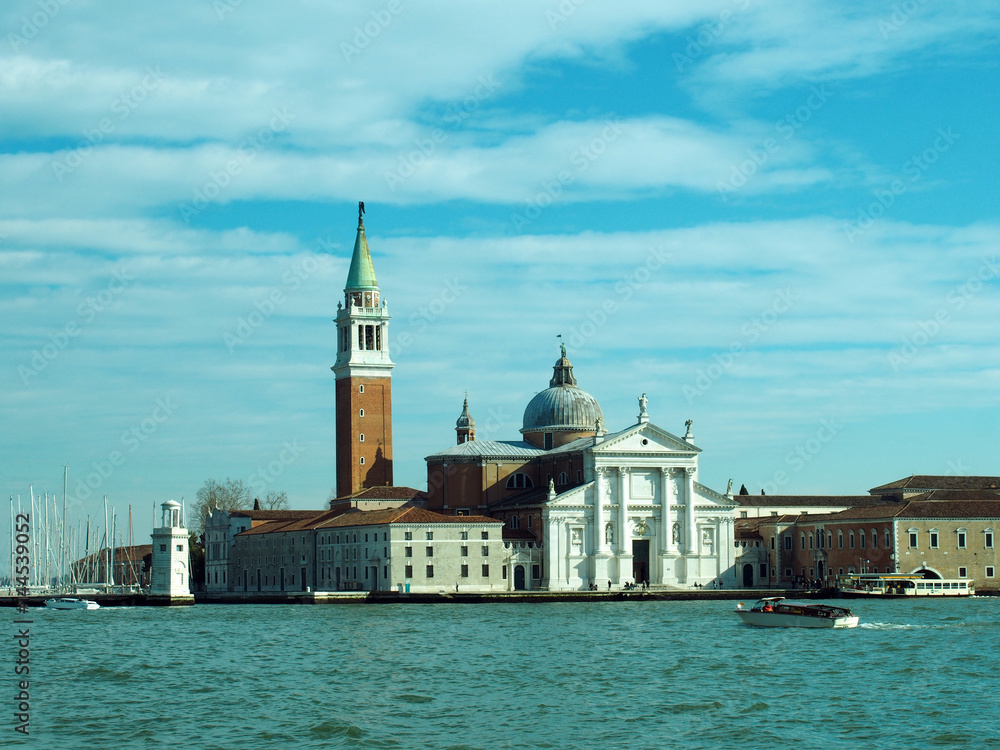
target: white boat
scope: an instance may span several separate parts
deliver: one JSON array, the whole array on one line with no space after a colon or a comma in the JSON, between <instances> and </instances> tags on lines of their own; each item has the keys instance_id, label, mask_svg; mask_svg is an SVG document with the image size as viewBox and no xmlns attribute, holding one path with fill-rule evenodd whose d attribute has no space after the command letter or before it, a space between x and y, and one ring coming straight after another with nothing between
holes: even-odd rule
<instances>
[{"instance_id":1,"label":"white boat","mask_svg":"<svg viewBox=\"0 0 1000 750\"><path fill-rule=\"evenodd\" d=\"M858 626L859 618L846 608L822 604L816 604L786 601L783 597L767 597L759 600L749 609L744 608L742 601L735 611L745 623L759 627L845 628L854 628Z\"/></svg>"},{"instance_id":2,"label":"white boat","mask_svg":"<svg viewBox=\"0 0 1000 750\"><path fill-rule=\"evenodd\" d=\"M100 608L99 604L92 600L67 597L56 599L50 599L45 601L45 606L49 608L64 610L80 609L91 610L95 610Z\"/></svg>"}]
</instances>

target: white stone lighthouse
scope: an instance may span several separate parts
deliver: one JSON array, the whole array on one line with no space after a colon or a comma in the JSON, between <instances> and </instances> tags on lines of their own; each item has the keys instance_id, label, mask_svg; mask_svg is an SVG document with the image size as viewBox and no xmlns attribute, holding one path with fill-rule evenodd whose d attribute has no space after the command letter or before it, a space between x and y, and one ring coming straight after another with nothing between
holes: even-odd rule
<instances>
[{"instance_id":1,"label":"white stone lighthouse","mask_svg":"<svg viewBox=\"0 0 1000 750\"><path fill-rule=\"evenodd\" d=\"M189 532L182 525L180 504L170 499L162 504L162 525L152 531L152 552L151 581L148 599L150 604L194 604L194 599L190 590L189 549Z\"/></svg>"}]
</instances>

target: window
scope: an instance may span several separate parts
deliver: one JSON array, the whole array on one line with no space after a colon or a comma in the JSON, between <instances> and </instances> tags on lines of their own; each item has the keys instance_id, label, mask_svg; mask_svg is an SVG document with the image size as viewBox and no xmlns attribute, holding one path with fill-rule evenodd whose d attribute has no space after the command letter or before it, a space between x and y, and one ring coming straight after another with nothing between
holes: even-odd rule
<instances>
[{"instance_id":1,"label":"window","mask_svg":"<svg viewBox=\"0 0 1000 750\"><path fill-rule=\"evenodd\" d=\"M877 549L877 529L871 529L871 543L872 549Z\"/></svg>"},{"instance_id":2,"label":"window","mask_svg":"<svg viewBox=\"0 0 1000 750\"><path fill-rule=\"evenodd\" d=\"M426 578L430 579L434 577L434 566L432 565L427 565L426 568Z\"/></svg>"},{"instance_id":3,"label":"window","mask_svg":"<svg viewBox=\"0 0 1000 750\"><path fill-rule=\"evenodd\" d=\"M813 542L814 544L813 536L814 535L810 534L808 539L809 543L809 549L813 549Z\"/></svg>"},{"instance_id":4,"label":"window","mask_svg":"<svg viewBox=\"0 0 1000 750\"><path fill-rule=\"evenodd\" d=\"M360 465L364 465L365 463L365 457L363 456L361 457L360 458Z\"/></svg>"},{"instance_id":5,"label":"window","mask_svg":"<svg viewBox=\"0 0 1000 750\"><path fill-rule=\"evenodd\" d=\"M865 549L866 545L866 536L865 532L862 528L858 533L859 549Z\"/></svg>"},{"instance_id":6,"label":"window","mask_svg":"<svg viewBox=\"0 0 1000 750\"><path fill-rule=\"evenodd\" d=\"M843 549L844 545L844 541L843 534L842 530L838 530L838 549Z\"/></svg>"},{"instance_id":7,"label":"window","mask_svg":"<svg viewBox=\"0 0 1000 750\"><path fill-rule=\"evenodd\" d=\"M467 540L468 538L468 531L464 531L460 532L460 540Z\"/></svg>"},{"instance_id":8,"label":"window","mask_svg":"<svg viewBox=\"0 0 1000 750\"><path fill-rule=\"evenodd\" d=\"M995 575L995 571L994 566L986 566L985 571L985 576L992 579Z\"/></svg>"},{"instance_id":9,"label":"window","mask_svg":"<svg viewBox=\"0 0 1000 750\"><path fill-rule=\"evenodd\" d=\"M768 576L768 567L767 563L760 563L759 568L759 575L762 580L766 580Z\"/></svg>"},{"instance_id":10,"label":"window","mask_svg":"<svg viewBox=\"0 0 1000 750\"><path fill-rule=\"evenodd\" d=\"M792 537L789 533L784 536L784 547L787 551L792 549Z\"/></svg>"},{"instance_id":11,"label":"window","mask_svg":"<svg viewBox=\"0 0 1000 750\"><path fill-rule=\"evenodd\" d=\"M489 532L484 530L481 534L481 538L484 540L488 540L489 538Z\"/></svg>"},{"instance_id":12,"label":"window","mask_svg":"<svg viewBox=\"0 0 1000 750\"><path fill-rule=\"evenodd\" d=\"M989 549L993 549L993 535L992 531L986 531L985 534L985 548Z\"/></svg>"},{"instance_id":13,"label":"window","mask_svg":"<svg viewBox=\"0 0 1000 750\"><path fill-rule=\"evenodd\" d=\"M407 578L412 578L413 574L413 569L412 565L406 565L404 571L404 576Z\"/></svg>"},{"instance_id":14,"label":"window","mask_svg":"<svg viewBox=\"0 0 1000 750\"><path fill-rule=\"evenodd\" d=\"M748 511L742 510L740 512L740 518L747 518L748 516Z\"/></svg>"},{"instance_id":15,"label":"window","mask_svg":"<svg viewBox=\"0 0 1000 750\"><path fill-rule=\"evenodd\" d=\"M360 409L359 410L359 417L364 417L365 415L364 409L362 408Z\"/></svg>"},{"instance_id":16,"label":"window","mask_svg":"<svg viewBox=\"0 0 1000 750\"><path fill-rule=\"evenodd\" d=\"M557 484L564 485L568 483L568 476L566 472L560 472L557 479Z\"/></svg>"},{"instance_id":17,"label":"window","mask_svg":"<svg viewBox=\"0 0 1000 750\"><path fill-rule=\"evenodd\" d=\"M181 552L183 552L183 544L180 544L176 545L176 551Z\"/></svg>"},{"instance_id":18,"label":"window","mask_svg":"<svg viewBox=\"0 0 1000 750\"><path fill-rule=\"evenodd\" d=\"M930 548L934 549L938 548L939 536L937 530L933 530L929 532L929 544Z\"/></svg>"},{"instance_id":19,"label":"window","mask_svg":"<svg viewBox=\"0 0 1000 750\"><path fill-rule=\"evenodd\" d=\"M541 576L540 565L532 565L532 580L539 580Z\"/></svg>"},{"instance_id":20,"label":"window","mask_svg":"<svg viewBox=\"0 0 1000 750\"><path fill-rule=\"evenodd\" d=\"M529 529L532 528L532 516L529 514L527 518L528 523L527 524Z\"/></svg>"},{"instance_id":21,"label":"window","mask_svg":"<svg viewBox=\"0 0 1000 750\"><path fill-rule=\"evenodd\" d=\"M364 433L360 433L359 436L359 442L365 442L365 437Z\"/></svg>"},{"instance_id":22,"label":"window","mask_svg":"<svg viewBox=\"0 0 1000 750\"><path fill-rule=\"evenodd\" d=\"M966 548L966 530L961 530L957 532L957 546L960 550Z\"/></svg>"},{"instance_id":23,"label":"window","mask_svg":"<svg viewBox=\"0 0 1000 750\"><path fill-rule=\"evenodd\" d=\"M489 576L489 566L488 564L484 564L483 566L482 564L482 576L486 578L490 577Z\"/></svg>"},{"instance_id":24,"label":"window","mask_svg":"<svg viewBox=\"0 0 1000 750\"><path fill-rule=\"evenodd\" d=\"M412 557L412 546L406 546L404 550L404 555L407 559Z\"/></svg>"},{"instance_id":25,"label":"window","mask_svg":"<svg viewBox=\"0 0 1000 750\"><path fill-rule=\"evenodd\" d=\"M460 571L460 576L463 578L467 578L469 575L469 569L467 564L462 564Z\"/></svg>"},{"instance_id":26,"label":"window","mask_svg":"<svg viewBox=\"0 0 1000 750\"><path fill-rule=\"evenodd\" d=\"M806 547L806 538L804 533L800 535L800 550L804 550Z\"/></svg>"},{"instance_id":27,"label":"window","mask_svg":"<svg viewBox=\"0 0 1000 750\"><path fill-rule=\"evenodd\" d=\"M914 549L918 547L918 531L915 529L908 529L908 544L909 548Z\"/></svg>"},{"instance_id":28,"label":"window","mask_svg":"<svg viewBox=\"0 0 1000 750\"><path fill-rule=\"evenodd\" d=\"M855 546L855 534L852 529L849 533L849 548L854 550Z\"/></svg>"},{"instance_id":29,"label":"window","mask_svg":"<svg viewBox=\"0 0 1000 750\"><path fill-rule=\"evenodd\" d=\"M485 545L481 548L482 552L482 556L485 557L489 556L489 547Z\"/></svg>"},{"instance_id":30,"label":"window","mask_svg":"<svg viewBox=\"0 0 1000 750\"><path fill-rule=\"evenodd\" d=\"M967 576L967 568L961 565L958 569L958 576L961 578L966 578Z\"/></svg>"},{"instance_id":31,"label":"window","mask_svg":"<svg viewBox=\"0 0 1000 750\"><path fill-rule=\"evenodd\" d=\"M433 557L433 546L427 546L425 552L425 556L428 557Z\"/></svg>"},{"instance_id":32,"label":"window","mask_svg":"<svg viewBox=\"0 0 1000 750\"><path fill-rule=\"evenodd\" d=\"M160 547L160 551L163 552L167 552L167 545L165 544L161 544Z\"/></svg>"},{"instance_id":33,"label":"window","mask_svg":"<svg viewBox=\"0 0 1000 750\"><path fill-rule=\"evenodd\" d=\"M884 545L887 549L891 547L891 536L890 531L887 527L884 532L885 540Z\"/></svg>"},{"instance_id":34,"label":"window","mask_svg":"<svg viewBox=\"0 0 1000 750\"><path fill-rule=\"evenodd\" d=\"M362 384L363 385L359 385L359 393L364 393L364 385Z\"/></svg>"},{"instance_id":35,"label":"window","mask_svg":"<svg viewBox=\"0 0 1000 750\"><path fill-rule=\"evenodd\" d=\"M431 541L433 540L433 532L429 531L427 531L425 537L426 535L426 540Z\"/></svg>"},{"instance_id":36,"label":"window","mask_svg":"<svg viewBox=\"0 0 1000 750\"><path fill-rule=\"evenodd\" d=\"M544 450L551 450L553 447L553 434L550 432L546 432L544 435Z\"/></svg>"},{"instance_id":37,"label":"window","mask_svg":"<svg viewBox=\"0 0 1000 750\"><path fill-rule=\"evenodd\" d=\"M405 532L404 533L404 541L408 541L412 540L413 536L411 531L407 531ZM339 542L339 536L338 538L338 544Z\"/></svg>"},{"instance_id":38,"label":"window","mask_svg":"<svg viewBox=\"0 0 1000 750\"><path fill-rule=\"evenodd\" d=\"M582 470L577 470L577 477L576 481L579 482L583 481L582 480Z\"/></svg>"},{"instance_id":39,"label":"window","mask_svg":"<svg viewBox=\"0 0 1000 750\"><path fill-rule=\"evenodd\" d=\"M516 515L510 519L511 528L514 529L518 529L519 527L519 519Z\"/></svg>"},{"instance_id":40,"label":"window","mask_svg":"<svg viewBox=\"0 0 1000 750\"><path fill-rule=\"evenodd\" d=\"M461 548L461 556L466 557L468 556L468 546L464 544Z\"/></svg>"},{"instance_id":41,"label":"window","mask_svg":"<svg viewBox=\"0 0 1000 750\"><path fill-rule=\"evenodd\" d=\"M530 477L523 473L519 472L513 474L508 477L506 484L506 489L529 489L533 487L533 484Z\"/></svg>"}]
</instances>

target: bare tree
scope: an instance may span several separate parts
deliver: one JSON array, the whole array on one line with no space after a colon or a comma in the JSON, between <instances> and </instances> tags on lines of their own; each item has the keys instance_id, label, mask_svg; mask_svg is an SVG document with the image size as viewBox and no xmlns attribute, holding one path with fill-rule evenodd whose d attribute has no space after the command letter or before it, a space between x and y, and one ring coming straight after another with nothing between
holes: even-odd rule
<instances>
[{"instance_id":1,"label":"bare tree","mask_svg":"<svg viewBox=\"0 0 1000 750\"><path fill-rule=\"evenodd\" d=\"M289 508L289 504L286 492L269 491L263 500L259 501L262 509L273 510L284 510Z\"/></svg>"},{"instance_id":2,"label":"bare tree","mask_svg":"<svg viewBox=\"0 0 1000 750\"><path fill-rule=\"evenodd\" d=\"M204 532L205 519L208 512L217 508L229 511L250 509L252 501L251 491L242 480L228 478L221 483L214 479L208 479L196 493L197 501L194 508L196 523L196 529L199 536Z\"/></svg>"}]
</instances>

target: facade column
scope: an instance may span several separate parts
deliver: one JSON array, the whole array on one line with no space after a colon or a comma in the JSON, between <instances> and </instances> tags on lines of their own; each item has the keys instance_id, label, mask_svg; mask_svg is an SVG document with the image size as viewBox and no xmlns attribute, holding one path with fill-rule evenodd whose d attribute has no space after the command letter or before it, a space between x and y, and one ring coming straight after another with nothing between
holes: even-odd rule
<instances>
[{"instance_id":1,"label":"facade column","mask_svg":"<svg viewBox=\"0 0 1000 750\"><path fill-rule=\"evenodd\" d=\"M604 528L605 524L603 510L605 501L604 494L604 487L605 469L597 469L595 473L596 479L595 486L594 517L594 534L593 553L595 554L607 551Z\"/></svg>"},{"instance_id":2,"label":"facade column","mask_svg":"<svg viewBox=\"0 0 1000 750\"><path fill-rule=\"evenodd\" d=\"M618 490L619 519L618 524L619 528L618 541L618 547L619 555L630 555L631 552L628 546L626 533L627 527L628 501L629 491L629 469L625 467L618 467L619 486Z\"/></svg>"},{"instance_id":3,"label":"facade column","mask_svg":"<svg viewBox=\"0 0 1000 750\"><path fill-rule=\"evenodd\" d=\"M673 541L672 529L673 517L673 504L671 475L672 469L665 467L660 467L661 520L661 533L660 553L676 553L676 548Z\"/></svg>"},{"instance_id":4,"label":"facade column","mask_svg":"<svg viewBox=\"0 0 1000 750\"><path fill-rule=\"evenodd\" d=\"M696 536L695 507L694 475L695 471L695 467L688 467L684 469L686 482L685 487L686 509L686 530L684 544L686 554L691 555L695 555L698 548Z\"/></svg>"}]
</instances>

